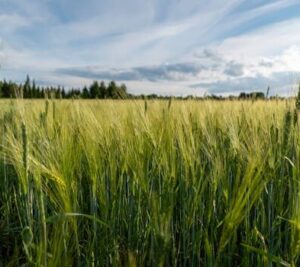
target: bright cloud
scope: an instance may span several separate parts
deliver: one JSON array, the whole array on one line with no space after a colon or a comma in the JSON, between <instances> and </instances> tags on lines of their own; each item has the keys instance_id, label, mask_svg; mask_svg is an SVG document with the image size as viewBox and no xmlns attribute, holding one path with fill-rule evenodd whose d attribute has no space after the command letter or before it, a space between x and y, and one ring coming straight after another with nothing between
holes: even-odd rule
<instances>
[{"instance_id":1,"label":"bright cloud","mask_svg":"<svg viewBox=\"0 0 300 267\"><path fill-rule=\"evenodd\" d=\"M130 92L148 94L152 93L177 95L213 93L224 94L237 93L241 91L264 90L269 86L274 87L273 93L292 94L292 89L299 80L300 66L300 37L298 33L300 24L300 3L296 0L259 1L233 0L226 1L220 0L207 1L191 0L180 1L168 0L149 0L145 1L133 0L89 1L69 0L55 1L39 0L0 0L0 77L21 82L27 73L36 79L40 84L59 84L67 87L87 84L94 80L114 80L127 83Z\"/></svg>"}]
</instances>

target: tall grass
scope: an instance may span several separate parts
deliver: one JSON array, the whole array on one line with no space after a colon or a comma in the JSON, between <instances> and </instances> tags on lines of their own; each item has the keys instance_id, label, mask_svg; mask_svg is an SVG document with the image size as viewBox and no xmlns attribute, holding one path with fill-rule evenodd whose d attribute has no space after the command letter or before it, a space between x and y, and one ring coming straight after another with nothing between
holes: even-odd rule
<instances>
[{"instance_id":1,"label":"tall grass","mask_svg":"<svg viewBox=\"0 0 300 267\"><path fill-rule=\"evenodd\" d=\"M300 147L298 114L292 101L171 101L67 101L63 100L29 101L24 100L8 101L2 100L0 111L1 124L0 189L0 266L118 266L300 266Z\"/></svg>"}]
</instances>

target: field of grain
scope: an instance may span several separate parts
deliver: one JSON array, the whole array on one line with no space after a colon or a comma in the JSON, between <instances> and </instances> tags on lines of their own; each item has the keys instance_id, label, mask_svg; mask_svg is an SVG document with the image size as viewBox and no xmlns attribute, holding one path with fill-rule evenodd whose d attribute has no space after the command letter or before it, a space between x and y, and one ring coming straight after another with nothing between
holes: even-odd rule
<instances>
[{"instance_id":1,"label":"field of grain","mask_svg":"<svg viewBox=\"0 0 300 267\"><path fill-rule=\"evenodd\" d=\"M72 266L300 266L300 140L298 116L294 101L172 101L28 100L2 100L0 104L0 131L1 135L0 166L0 266Z\"/></svg>"}]
</instances>

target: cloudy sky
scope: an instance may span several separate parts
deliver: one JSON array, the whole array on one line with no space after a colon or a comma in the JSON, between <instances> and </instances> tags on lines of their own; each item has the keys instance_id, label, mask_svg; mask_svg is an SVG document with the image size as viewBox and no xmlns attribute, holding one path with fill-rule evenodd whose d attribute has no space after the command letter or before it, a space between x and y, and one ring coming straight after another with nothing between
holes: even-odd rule
<instances>
[{"instance_id":1,"label":"cloudy sky","mask_svg":"<svg viewBox=\"0 0 300 267\"><path fill-rule=\"evenodd\" d=\"M242 91L266 90L269 85L273 94L289 95L295 92L296 84L300 79L300 0L149 0L0 0L0 78L20 82L29 74L39 84L63 85L67 87L87 85L94 80L114 80L125 83L131 93L150 93L180 95L227 94L236 94Z\"/></svg>"}]
</instances>

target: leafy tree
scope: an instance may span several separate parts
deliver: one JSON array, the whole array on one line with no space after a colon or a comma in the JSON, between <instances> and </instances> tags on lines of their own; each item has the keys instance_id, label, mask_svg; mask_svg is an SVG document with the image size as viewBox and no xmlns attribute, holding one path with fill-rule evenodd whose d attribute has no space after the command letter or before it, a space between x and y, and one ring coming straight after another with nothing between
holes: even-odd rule
<instances>
[{"instance_id":1,"label":"leafy tree","mask_svg":"<svg viewBox=\"0 0 300 267\"><path fill-rule=\"evenodd\" d=\"M89 89L89 93L92 99L93 98L98 98L100 94L100 89L99 85L97 81L94 81L90 87Z\"/></svg>"},{"instance_id":2,"label":"leafy tree","mask_svg":"<svg viewBox=\"0 0 300 267\"><path fill-rule=\"evenodd\" d=\"M64 87L63 87L61 92L61 96L63 99L66 98L66 93Z\"/></svg>"},{"instance_id":3,"label":"leafy tree","mask_svg":"<svg viewBox=\"0 0 300 267\"><path fill-rule=\"evenodd\" d=\"M113 97L117 95L117 87L115 82L113 81L111 81L108 86L107 91L107 96L110 98L115 98Z\"/></svg>"},{"instance_id":4,"label":"leafy tree","mask_svg":"<svg viewBox=\"0 0 300 267\"><path fill-rule=\"evenodd\" d=\"M31 88L30 83L30 78L28 74L26 77L26 78L23 88L23 97L25 98L29 98L30 96L30 88L31 90L30 86Z\"/></svg>"},{"instance_id":5,"label":"leafy tree","mask_svg":"<svg viewBox=\"0 0 300 267\"><path fill-rule=\"evenodd\" d=\"M107 91L106 86L104 82L105 81L101 81L99 91L99 97L103 99L107 97Z\"/></svg>"},{"instance_id":6,"label":"leafy tree","mask_svg":"<svg viewBox=\"0 0 300 267\"><path fill-rule=\"evenodd\" d=\"M2 86L2 97L5 98L9 98L10 96L10 90L9 85L4 79Z\"/></svg>"},{"instance_id":7,"label":"leafy tree","mask_svg":"<svg viewBox=\"0 0 300 267\"><path fill-rule=\"evenodd\" d=\"M89 91L85 85L82 92L82 98L86 99L90 98L90 94Z\"/></svg>"},{"instance_id":8,"label":"leafy tree","mask_svg":"<svg viewBox=\"0 0 300 267\"><path fill-rule=\"evenodd\" d=\"M36 87L35 80L33 80L31 90L31 95L30 93L31 97L32 98L37 98L37 91Z\"/></svg>"}]
</instances>

